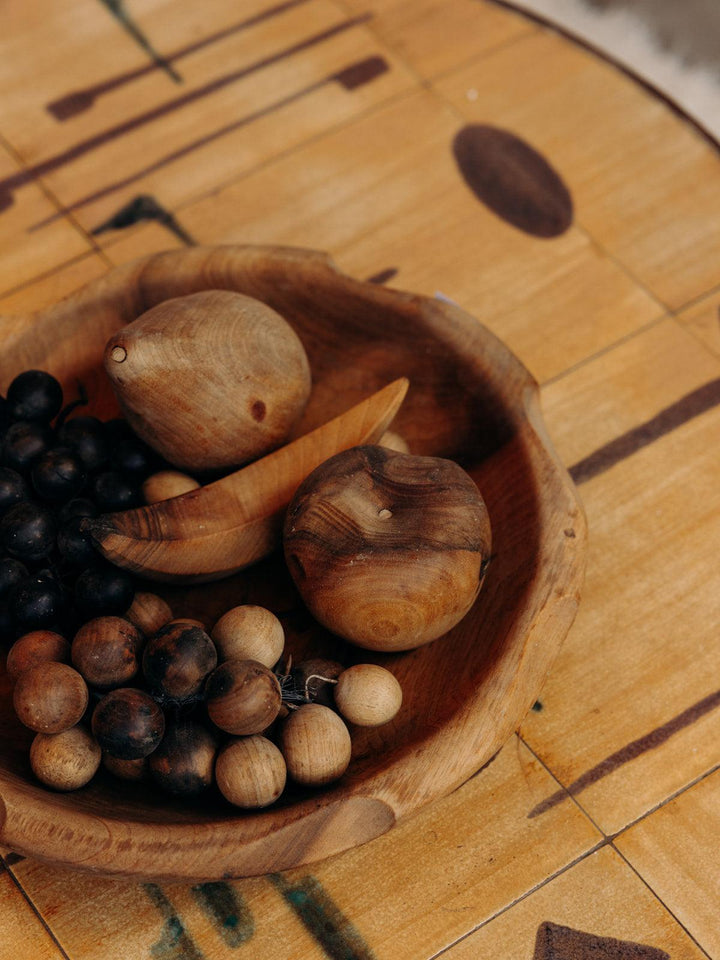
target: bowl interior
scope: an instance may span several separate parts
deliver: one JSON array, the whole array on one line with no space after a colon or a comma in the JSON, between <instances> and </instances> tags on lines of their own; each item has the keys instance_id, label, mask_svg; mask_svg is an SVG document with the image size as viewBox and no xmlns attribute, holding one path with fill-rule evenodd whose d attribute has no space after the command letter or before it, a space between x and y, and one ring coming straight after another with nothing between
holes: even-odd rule
<instances>
[{"instance_id":1,"label":"bowl interior","mask_svg":"<svg viewBox=\"0 0 720 960\"><path fill-rule=\"evenodd\" d=\"M137 875L214 877L247 874L294 865L366 840L425 803L454 789L495 754L536 698L544 676L574 616L583 566L585 525L574 491L552 450L538 414L536 385L517 359L475 319L452 305L348 279L321 255L273 248L214 248L164 253L118 269L47 312L9 322L0 361L0 392L23 369L43 367L58 376L71 399L80 379L90 395L90 411L105 419L118 412L99 358L110 334L157 302L201 289L234 289L268 302L290 322L305 344L313 375L313 392L298 434L319 425L397 377L408 376L411 388L392 429L402 435L413 453L455 458L476 481L489 509L494 549L484 586L471 612L447 636L415 651L388 656L354 649L318 626L306 611L278 554L224 581L191 587L143 586L166 596L177 616L195 616L211 623L231 606L248 601L268 606L282 619L291 656L324 655L345 662L378 662L392 669L403 687L404 705L395 721L373 730L353 729L353 762L344 778L319 793L290 788L275 808L254 814L243 814L213 794L198 801L176 802L141 784L129 784L100 773L89 786L66 796L45 789L33 779L27 753L32 736L13 716L8 678L0 676L0 793L8 813L0 839L24 853L101 870ZM140 848L149 841L146 831L161 823L165 851L146 866ZM51 838L50 823L67 823L67 842ZM83 858L74 853L80 835L90 838ZM296 838L278 853L278 835ZM205 850L196 852L201 827ZM93 833L99 823L105 846Z\"/></svg>"}]
</instances>

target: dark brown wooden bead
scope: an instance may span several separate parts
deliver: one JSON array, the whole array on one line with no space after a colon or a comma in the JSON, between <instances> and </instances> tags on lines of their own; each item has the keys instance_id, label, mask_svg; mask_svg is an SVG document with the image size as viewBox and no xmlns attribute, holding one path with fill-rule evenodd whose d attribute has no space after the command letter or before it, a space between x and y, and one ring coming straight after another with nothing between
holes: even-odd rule
<instances>
[{"instance_id":1,"label":"dark brown wooden bead","mask_svg":"<svg viewBox=\"0 0 720 960\"><path fill-rule=\"evenodd\" d=\"M121 688L111 691L101 698L93 711L91 724L93 733L103 750L120 760L131 760L147 757L159 746L165 730L165 718L162 710L149 694L136 688Z\"/></svg>"},{"instance_id":2,"label":"dark brown wooden bead","mask_svg":"<svg viewBox=\"0 0 720 960\"><path fill-rule=\"evenodd\" d=\"M262 733L276 718L281 706L281 691L279 682L273 672L259 662L251 660L228 660L220 665L209 677L206 687L206 697L208 714L213 723L222 730L237 736L242 736Z\"/></svg>"},{"instance_id":3,"label":"dark brown wooden bead","mask_svg":"<svg viewBox=\"0 0 720 960\"><path fill-rule=\"evenodd\" d=\"M58 633L48 630L35 630L23 635L16 640L7 653L6 664L6 671L9 679L14 683L22 672L42 662L52 661L66 663L70 663L70 643Z\"/></svg>"},{"instance_id":4,"label":"dark brown wooden bead","mask_svg":"<svg viewBox=\"0 0 720 960\"><path fill-rule=\"evenodd\" d=\"M71 653L72 662L90 686L105 690L127 685L134 679L139 670L138 653L143 641L142 635L135 625L122 617L106 616L93 619L80 628L72 642Z\"/></svg>"},{"instance_id":5,"label":"dark brown wooden bead","mask_svg":"<svg viewBox=\"0 0 720 960\"><path fill-rule=\"evenodd\" d=\"M217 665L217 650L209 635L201 628L183 621L167 625L147 642L142 659L143 673L148 686L156 695L172 700L184 701L198 696L208 675Z\"/></svg>"},{"instance_id":6,"label":"dark brown wooden bead","mask_svg":"<svg viewBox=\"0 0 720 960\"><path fill-rule=\"evenodd\" d=\"M157 784L170 793L180 796L193 796L203 792L213 783L215 757L217 750L217 743L211 732L204 725L192 720L184 720L169 726L159 747L148 759L148 767L150 775Z\"/></svg>"}]
</instances>

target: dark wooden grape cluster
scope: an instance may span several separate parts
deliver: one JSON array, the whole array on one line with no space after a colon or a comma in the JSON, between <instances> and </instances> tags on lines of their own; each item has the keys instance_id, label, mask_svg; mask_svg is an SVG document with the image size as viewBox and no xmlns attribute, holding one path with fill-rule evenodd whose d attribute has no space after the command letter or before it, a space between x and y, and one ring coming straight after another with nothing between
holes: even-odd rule
<instances>
[{"instance_id":1,"label":"dark wooden grape cluster","mask_svg":"<svg viewBox=\"0 0 720 960\"><path fill-rule=\"evenodd\" d=\"M142 505L142 482L166 465L120 418L104 422L81 413L84 397L65 405L61 384L46 371L28 370L18 375L9 385L6 397L0 397L0 634L6 646L30 630L49 629L71 634L86 620L103 615L122 615L131 605L135 589L132 577L103 560L83 528L83 519Z\"/></svg>"}]
</instances>

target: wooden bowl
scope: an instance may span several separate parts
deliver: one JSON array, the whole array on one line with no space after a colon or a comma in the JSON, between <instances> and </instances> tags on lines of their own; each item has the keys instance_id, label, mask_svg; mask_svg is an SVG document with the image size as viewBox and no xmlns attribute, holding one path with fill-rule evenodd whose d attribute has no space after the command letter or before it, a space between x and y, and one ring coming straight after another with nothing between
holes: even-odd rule
<instances>
[{"instance_id":1,"label":"wooden bowl","mask_svg":"<svg viewBox=\"0 0 720 960\"><path fill-rule=\"evenodd\" d=\"M286 248L216 247L167 252L124 265L50 309L33 316L2 318L1 392L22 369L45 368L60 379L70 400L82 380L91 398L91 411L106 419L118 412L100 361L104 345L113 332L162 300L205 289L233 289L266 301L291 323L305 344L313 374L313 392L301 429L318 425L401 375L409 376L411 387L393 426L415 453L455 458L475 479L488 505L493 534L493 555L482 591L470 613L445 637L415 651L391 656L343 649L307 615L277 554L231 579L212 584L163 590L176 614L212 622L230 605L247 601L267 605L282 618L295 659L306 654L385 664L395 673L404 690L404 705L395 720L383 727L353 731L353 759L345 777L327 789L288 792L275 807L244 814L215 796L196 803L174 801L148 787L100 774L87 787L67 795L53 792L35 781L27 761L31 735L13 716L8 678L3 675L0 708L0 841L20 853L77 868L144 878L215 879L257 875L314 861L372 839L424 805L454 790L494 756L537 698L542 682L574 617L583 575L586 535L584 517L573 486L546 436L539 410L537 385L515 356L477 320L451 304L347 278L322 254Z\"/></svg>"}]
</instances>

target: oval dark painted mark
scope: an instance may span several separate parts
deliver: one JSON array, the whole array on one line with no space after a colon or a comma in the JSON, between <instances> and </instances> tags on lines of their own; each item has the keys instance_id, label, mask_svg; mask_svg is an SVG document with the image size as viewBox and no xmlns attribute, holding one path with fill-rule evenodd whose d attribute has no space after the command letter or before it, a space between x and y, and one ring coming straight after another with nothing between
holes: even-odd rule
<instances>
[{"instance_id":1,"label":"oval dark painted mark","mask_svg":"<svg viewBox=\"0 0 720 960\"><path fill-rule=\"evenodd\" d=\"M329 896L315 877L307 876L292 884L281 874L274 874L269 877L288 904L322 948L331 960L375 960L375 955L354 926Z\"/></svg>"},{"instance_id":2,"label":"oval dark painted mark","mask_svg":"<svg viewBox=\"0 0 720 960\"><path fill-rule=\"evenodd\" d=\"M265 418L266 412L266 406L264 402L258 399L251 404L251 415L255 421L260 422Z\"/></svg>"},{"instance_id":3,"label":"oval dark painted mark","mask_svg":"<svg viewBox=\"0 0 720 960\"><path fill-rule=\"evenodd\" d=\"M458 132L453 141L453 153L464 180L479 200L505 221L531 235L544 238L558 237L570 227L573 217L573 206L571 194L560 176L543 156L525 141L508 131L493 126L477 124L466 126Z\"/></svg>"},{"instance_id":4,"label":"oval dark painted mark","mask_svg":"<svg viewBox=\"0 0 720 960\"><path fill-rule=\"evenodd\" d=\"M351 91L375 79L389 71L389 63L381 56L371 56L337 72L332 78L346 90Z\"/></svg>"},{"instance_id":5,"label":"oval dark painted mark","mask_svg":"<svg viewBox=\"0 0 720 960\"><path fill-rule=\"evenodd\" d=\"M211 919L226 945L232 948L238 947L252 938L254 934L254 920L244 900L227 882L205 882L192 887L191 891L205 912Z\"/></svg>"},{"instance_id":6,"label":"oval dark painted mark","mask_svg":"<svg viewBox=\"0 0 720 960\"><path fill-rule=\"evenodd\" d=\"M670 960L670 956L664 950L631 941L590 934L550 922L543 922L537 932L533 960Z\"/></svg>"}]
</instances>

